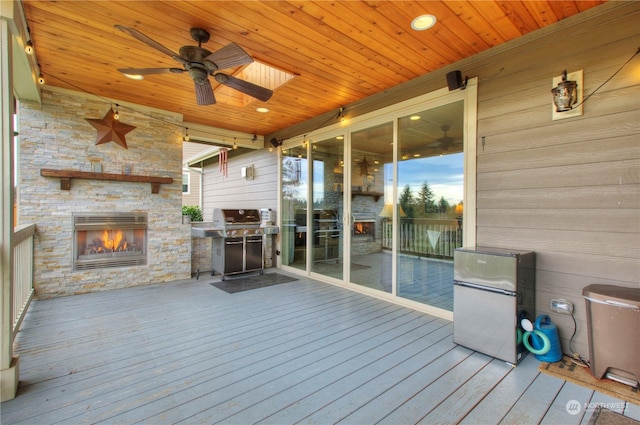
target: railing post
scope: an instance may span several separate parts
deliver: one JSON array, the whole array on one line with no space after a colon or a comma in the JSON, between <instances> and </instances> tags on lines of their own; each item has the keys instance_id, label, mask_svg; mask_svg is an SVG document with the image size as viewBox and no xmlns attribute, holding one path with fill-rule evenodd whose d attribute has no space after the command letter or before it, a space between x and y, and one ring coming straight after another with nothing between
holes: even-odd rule
<instances>
[{"instance_id":1,"label":"railing post","mask_svg":"<svg viewBox=\"0 0 640 425\"><path fill-rule=\"evenodd\" d=\"M12 320L13 247L12 242L14 225L13 220L14 168L13 164L14 152L14 133L13 116L15 111L13 97L14 89L12 71L12 34L9 20L15 24L20 3L1 1L0 6L0 88L0 124L2 144L2 153L0 161L0 173L2 186L0 204L2 227L0 234L0 273L2 277L2 286L0 292L0 314L1 318L0 337L0 402L14 398L17 391L19 377L18 358L13 356Z\"/></svg>"}]
</instances>

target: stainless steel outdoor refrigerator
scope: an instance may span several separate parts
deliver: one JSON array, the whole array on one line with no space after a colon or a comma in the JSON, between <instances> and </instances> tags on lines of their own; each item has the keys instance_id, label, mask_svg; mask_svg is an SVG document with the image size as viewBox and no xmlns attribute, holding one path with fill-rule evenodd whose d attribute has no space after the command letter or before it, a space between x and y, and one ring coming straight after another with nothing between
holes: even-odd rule
<instances>
[{"instance_id":1,"label":"stainless steel outdoor refrigerator","mask_svg":"<svg viewBox=\"0 0 640 425\"><path fill-rule=\"evenodd\" d=\"M520 324L521 318L535 319L535 253L494 248L459 248L454 253L454 342L458 344L515 365L525 356L526 350L522 344L522 331Z\"/></svg>"}]
</instances>

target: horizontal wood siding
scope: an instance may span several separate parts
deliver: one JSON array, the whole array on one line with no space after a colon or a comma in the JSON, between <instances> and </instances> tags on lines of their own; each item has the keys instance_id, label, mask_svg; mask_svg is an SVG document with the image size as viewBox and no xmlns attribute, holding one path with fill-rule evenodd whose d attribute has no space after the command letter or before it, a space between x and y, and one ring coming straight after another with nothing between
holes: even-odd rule
<instances>
[{"instance_id":1,"label":"horizontal wood siding","mask_svg":"<svg viewBox=\"0 0 640 425\"><path fill-rule=\"evenodd\" d=\"M189 171L190 177L190 194L182 194L182 205L200 205L200 192L201 188L200 175L197 171ZM204 151L212 148L212 146L207 144L188 142L183 142L183 161L191 158Z\"/></svg>"},{"instance_id":2,"label":"horizontal wood siding","mask_svg":"<svg viewBox=\"0 0 640 425\"><path fill-rule=\"evenodd\" d=\"M277 193L278 189L277 172L277 152L268 152L268 148L235 155L234 151L229 151L228 172L226 178L219 170L219 164L217 159L205 163L204 180L204 193L203 212L205 221L211 221L214 208L270 208L277 211ZM241 168L254 165L254 180L247 180L241 176Z\"/></svg>"},{"instance_id":3,"label":"horizontal wood siding","mask_svg":"<svg viewBox=\"0 0 640 425\"><path fill-rule=\"evenodd\" d=\"M600 283L637 287L640 281L640 111L637 71L640 60L639 56L585 102L582 116L552 122L551 81L565 69L569 72L584 70L584 96L590 95L610 77L638 48L638 24L640 4L636 3L602 17L560 31L498 55L465 72L479 77L477 183L477 241L479 245L531 250L537 253L537 291L536 314L547 313L558 324L564 352L570 353L569 343L573 330L572 318L551 312L548 305L552 298L566 298L574 303L578 330L571 346L584 357L589 357L586 312L582 289L589 284Z\"/></svg>"},{"instance_id":4,"label":"horizontal wood siding","mask_svg":"<svg viewBox=\"0 0 640 425\"><path fill-rule=\"evenodd\" d=\"M640 2L611 2L601 14L566 20L417 78L347 107L363 114L446 86L446 73L457 68L466 76L478 78L477 166L476 184L477 220L476 237L477 245L536 251L537 255L537 291L536 314L548 313L558 325L564 352L569 353L569 340L574 330L571 317L550 312L549 301L553 298L565 298L574 303L578 329L572 347L584 357L589 357L585 301L581 294L584 287L595 282L630 287L640 286L640 111L638 71L639 55L613 78L608 80L638 49L638 23L640 19ZM584 71L583 90L586 99L582 116L552 121L552 80L563 72ZM326 115L268 136L283 137L306 133L327 120Z\"/></svg>"}]
</instances>

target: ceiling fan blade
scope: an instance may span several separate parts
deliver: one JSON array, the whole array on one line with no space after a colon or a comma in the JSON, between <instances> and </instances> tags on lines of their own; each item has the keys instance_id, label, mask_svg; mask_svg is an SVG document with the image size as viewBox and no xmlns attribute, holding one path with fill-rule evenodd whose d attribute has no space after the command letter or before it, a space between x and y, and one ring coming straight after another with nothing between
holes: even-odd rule
<instances>
[{"instance_id":1,"label":"ceiling fan blade","mask_svg":"<svg viewBox=\"0 0 640 425\"><path fill-rule=\"evenodd\" d=\"M237 44L232 42L203 59L212 62L217 66L217 69L225 69L247 64L253 62L253 58Z\"/></svg>"},{"instance_id":2,"label":"ceiling fan blade","mask_svg":"<svg viewBox=\"0 0 640 425\"><path fill-rule=\"evenodd\" d=\"M244 80L239 79L230 75L222 73L218 73L214 75L216 81L262 101L267 101L271 98L273 91L269 89L262 87Z\"/></svg>"},{"instance_id":3,"label":"ceiling fan blade","mask_svg":"<svg viewBox=\"0 0 640 425\"><path fill-rule=\"evenodd\" d=\"M215 104L216 102L213 90L210 82L207 78L203 83L194 82L197 104L200 105L208 105Z\"/></svg>"},{"instance_id":4,"label":"ceiling fan blade","mask_svg":"<svg viewBox=\"0 0 640 425\"><path fill-rule=\"evenodd\" d=\"M120 25L114 25L114 27L126 33L148 45L182 63L186 62L178 55L178 54L174 52L157 42L135 29L133 28Z\"/></svg>"},{"instance_id":5,"label":"ceiling fan blade","mask_svg":"<svg viewBox=\"0 0 640 425\"><path fill-rule=\"evenodd\" d=\"M157 74L161 74L176 73L176 74L184 72L185 70L178 68L138 68L136 69L118 69L118 71L125 74L134 75L142 75Z\"/></svg>"}]
</instances>

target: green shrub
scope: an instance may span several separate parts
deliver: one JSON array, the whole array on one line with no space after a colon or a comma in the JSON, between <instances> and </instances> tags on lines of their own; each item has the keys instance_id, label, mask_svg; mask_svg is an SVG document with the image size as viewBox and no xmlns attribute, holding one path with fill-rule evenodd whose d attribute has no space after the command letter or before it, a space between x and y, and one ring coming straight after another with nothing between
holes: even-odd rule
<instances>
[{"instance_id":1,"label":"green shrub","mask_svg":"<svg viewBox=\"0 0 640 425\"><path fill-rule=\"evenodd\" d=\"M194 222L198 222L203 221L203 216L201 208L198 206L192 205L194 206L188 206L184 205L186 206L182 206L182 215L187 215L191 217L191 221Z\"/></svg>"}]
</instances>

